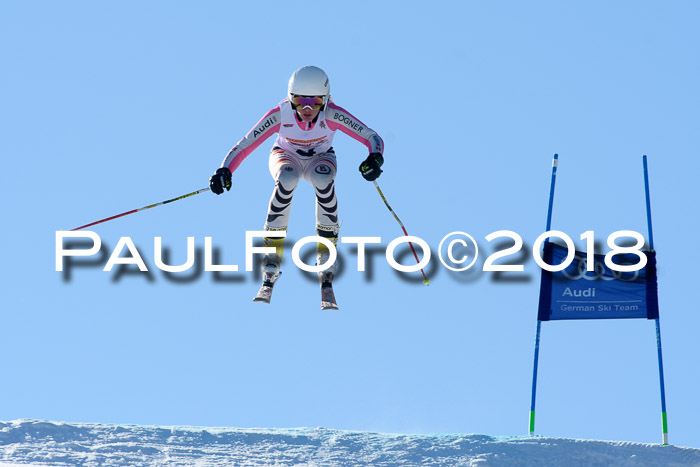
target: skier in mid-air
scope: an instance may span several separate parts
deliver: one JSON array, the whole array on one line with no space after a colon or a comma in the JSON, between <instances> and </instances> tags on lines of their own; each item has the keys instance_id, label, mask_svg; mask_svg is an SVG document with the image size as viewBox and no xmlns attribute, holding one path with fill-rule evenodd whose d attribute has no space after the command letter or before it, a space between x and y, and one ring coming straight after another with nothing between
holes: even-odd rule
<instances>
[{"instance_id":1,"label":"skier in mid-air","mask_svg":"<svg viewBox=\"0 0 700 467\"><path fill-rule=\"evenodd\" d=\"M336 171L336 156L332 144L335 133L338 129L368 147L369 155L358 167L365 180L372 181L381 175L383 162L383 142L379 135L343 108L339 107L331 100L329 80L325 72L318 67L304 66L293 73L289 81L287 97L263 116L260 120L231 150L210 180L210 189L218 195L231 188L231 176L246 157L272 135L277 133L277 138L272 148L269 159L269 170L275 182L264 227L265 231L287 231L291 201L299 180L304 179L313 186L316 194L316 234L336 244L339 232L338 209L334 186ZM280 274L284 238L264 237L264 246L275 247L275 253L265 254L262 263L263 285L254 300L269 303L273 287ZM326 270L319 272L322 296L322 309L337 309L332 287L332 283L336 270L335 262ZM329 256L329 249L319 241L316 253L318 265L326 263Z\"/></svg>"}]
</instances>

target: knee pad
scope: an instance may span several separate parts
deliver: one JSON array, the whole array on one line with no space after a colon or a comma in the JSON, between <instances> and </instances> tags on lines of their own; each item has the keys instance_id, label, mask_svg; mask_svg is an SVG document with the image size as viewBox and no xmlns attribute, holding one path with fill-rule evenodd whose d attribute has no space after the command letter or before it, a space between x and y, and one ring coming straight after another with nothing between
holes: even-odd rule
<instances>
[{"instance_id":1,"label":"knee pad","mask_svg":"<svg viewBox=\"0 0 700 467\"><path fill-rule=\"evenodd\" d=\"M288 190L295 188L299 180L300 176L299 170L291 164L281 164L277 171L275 179L280 182L283 187Z\"/></svg>"},{"instance_id":2,"label":"knee pad","mask_svg":"<svg viewBox=\"0 0 700 467\"><path fill-rule=\"evenodd\" d=\"M320 188L322 189L328 186L334 180L336 172L334 167L330 163L324 162L319 162L313 166L310 175L312 181L315 188Z\"/></svg>"}]
</instances>

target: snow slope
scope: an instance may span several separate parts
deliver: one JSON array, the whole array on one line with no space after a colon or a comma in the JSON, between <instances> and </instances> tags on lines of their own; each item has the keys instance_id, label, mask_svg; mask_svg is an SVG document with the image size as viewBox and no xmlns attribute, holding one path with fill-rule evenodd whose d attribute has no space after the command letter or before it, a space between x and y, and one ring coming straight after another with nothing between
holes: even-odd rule
<instances>
[{"instance_id":1,"label":"snow slope","mask_svg":"<svg viewBox=\"0 0 700 467\"><path fill-rule=\"evenodd\" d=\"M343 431L319 428L279 429L200 428L190 427L159 427L64 423L30 420L18 420L0 423L0 465L74 465L97 466L136 465L176 466L181 465L213 466L222 465L364 465L383 466L400 465L533 466L552 465L581 466L700 466L700 449L622 442L596 441L535 437L500 438L482 435L409 435Z\"/></svg>"}]
</instances>

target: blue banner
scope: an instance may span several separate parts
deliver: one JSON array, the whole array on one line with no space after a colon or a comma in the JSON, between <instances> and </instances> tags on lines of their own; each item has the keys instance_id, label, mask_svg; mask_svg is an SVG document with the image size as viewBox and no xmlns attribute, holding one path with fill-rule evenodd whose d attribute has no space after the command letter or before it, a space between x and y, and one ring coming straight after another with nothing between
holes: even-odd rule
<instances>
[{"instance_id":1,"label":"blue banner","mask_svg":"<svg viewBox=\"0 0 700 467\"><path fill-rule=\"evenodd\" d=\"M604 264L604 255L593 255L595 264L594 271L587 271L586 252L576 251L573 262L564 270L556 272L542 271L538 319L542 321L554 320L639 318L656 319L659 315L657 289L656 264L655 252L642 252L647 258L647 265L639 271L629 272L613 271ZM543 255L543 259L547 264L554 265L562 264L567 257L568 249L552 242L545 242ZM640 258L633 254L618 254L613 257L615 264L637 264Z\"/></svg>"}]
</instances>

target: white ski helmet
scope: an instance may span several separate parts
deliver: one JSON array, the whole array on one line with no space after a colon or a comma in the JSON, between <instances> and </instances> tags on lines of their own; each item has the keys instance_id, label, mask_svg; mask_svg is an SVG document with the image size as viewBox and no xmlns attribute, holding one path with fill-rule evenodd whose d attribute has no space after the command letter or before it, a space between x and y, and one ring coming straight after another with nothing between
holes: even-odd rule
<instances>
[{"instance_id":1,"label":"white ski helmet","mask_svg":"<svg viewBox=\"0 0 700 467\"><path fill-rule=\"evenodd\" d=\"M323 103L324 107L328 102L330 94L330 88L328 76L322 69L314 66L305 66L296 70L292 75L289 81L288 88L288 98L291 104L294 95L301 96L323 96Z\"/></svg>"}]
</instances>

